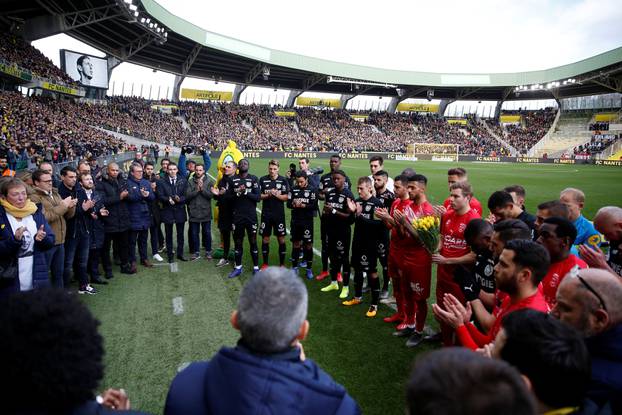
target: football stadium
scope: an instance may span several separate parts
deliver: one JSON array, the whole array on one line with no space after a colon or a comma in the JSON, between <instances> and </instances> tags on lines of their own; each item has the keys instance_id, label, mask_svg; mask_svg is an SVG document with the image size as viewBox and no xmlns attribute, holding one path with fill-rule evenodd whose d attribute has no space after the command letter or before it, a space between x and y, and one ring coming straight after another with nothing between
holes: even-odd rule
<instances>
[{"instance_id":1,"label":"football stadium","mask_svg":"<svg viewBox=\"0 0 622 415\"><path fill-rule=\"evenodd\" d=\"M0 358L4 376L4 414L358 414L593 414L622 413L622 35L619 11L603 0L599 10L608 48L592 48L547 67L526 47L523 60L534 61L529 69L477 71L468 68L452 70L435 61L391 69L392 63L318 57L303 47L331 35L301 31L291 51L264 45L243 34L239 39L192 18L197 2L140 0L10 0L0 3ZM509 38L505 52L516 54L525 46ZM570 4L565 19L586 9ZM598 43L597 35L585 34L586 43Z\"/></svg>"}]
</instances>

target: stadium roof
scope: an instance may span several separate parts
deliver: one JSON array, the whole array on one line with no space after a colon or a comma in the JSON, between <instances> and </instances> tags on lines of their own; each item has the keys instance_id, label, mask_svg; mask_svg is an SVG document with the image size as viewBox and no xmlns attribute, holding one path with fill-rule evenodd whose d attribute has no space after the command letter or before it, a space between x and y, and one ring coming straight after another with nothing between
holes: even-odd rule
<instances>
[{"instance_id":1,"label":"stadium roof","mask_svg":"<svg viewBox=\"0 0 622 415\"><path fill-rule=\"evenodd\" d=\"M622 47L573 63L544 70L515 73L472 74L419 72L385 69L330 61L271 49L204 30L172 14L153 0L134 0L130 10L131 0L91 0L76 2L69 0L5 0L0 5L0 26L19 28L25 37L31 40L63 32L120 60L185 76L212 79L239 84L305 91L313 91L352 95L360 94L406 98L429 98L431 89L435 99L505 100L562 98L616 92L622 93ZM149 18L168 31L167 37L142 22L142 18ZM554 81L561 84L549 90L545 87ZM518 85L528 89L517 90ZM568 79L577 81L564 84Z\"/></svg>"}]
</instances>

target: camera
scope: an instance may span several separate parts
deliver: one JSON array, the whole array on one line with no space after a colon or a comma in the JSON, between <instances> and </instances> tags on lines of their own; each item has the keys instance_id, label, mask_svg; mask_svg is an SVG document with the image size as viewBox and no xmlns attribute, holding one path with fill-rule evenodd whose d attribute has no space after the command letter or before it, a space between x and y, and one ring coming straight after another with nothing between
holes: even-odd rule
<instances>
[{"instance_id":1,"label":"camera","mask_svg":"<svg viewBox=\"0 0 622 415\"><path fill-rule=\"evenodd\" d=\"M195 147L192 145L186 145L182 147L182 152L187 153L185 154L190 154L194 152L195 151Z\"/></svg>"}]
</instances>

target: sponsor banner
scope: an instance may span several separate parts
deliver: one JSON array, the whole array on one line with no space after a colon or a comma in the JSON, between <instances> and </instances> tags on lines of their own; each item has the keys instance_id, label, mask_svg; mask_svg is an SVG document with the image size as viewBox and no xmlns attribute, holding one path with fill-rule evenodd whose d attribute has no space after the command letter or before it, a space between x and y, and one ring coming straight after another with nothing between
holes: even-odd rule
<instances>
[{"instance_id":1,"label":"sponsor banner","mask_svg":"<svg viewBox=\"0 0 622 415\"><path fill-rule=\"evenodd\" d=\"M598 140L603 139L616 139L616 135L614 134L594 134L593 137Z\"/></svg>"},{"instance_id":2,"label":"sponsor banner","mask_svg":"<svg viewBox=\"0 0 622 415\"><path fill-rule=\"evenodd\" d=\"M500 118L500 123L510 124L519 123L521 122L521 115L501 115Z\"/></svg>"},{"instance_id":3,"label":"sponsor banner","mask_svg":"<svg viewBox=\"0 0 622 415\"><path fill-rule=\"evenodd\" d=\"M447 119L447 122L450 124L454 124L467 125L467 120L465 119Z\"/></svg>"},{"instance_id":4,"label":"sponsor banner","mask_svg":"<svg viewBox=\"0 0 622 415\"><path fill-rule=\"evenodd\" d=\"M437 104L410 103L403 103L398 103L397 110L399 112L422 112L437 113L439 110L439 105Z\"/></svg>"},{"instance_id":5,"label":"sponsor banner","mask_svg":"<svg viewBox=\"0 0 622 415\"><path fill-rule=\"evenodd\" d=\"M4 62L0 62L0 72L25 81L32 81L32 73L16 65L10 65Z\"/></svg>"},{"instance_id":6,"label":"sponsor banner","mask_svg":"<svg viewBox=\"0 0 622 415\"><path fill-rule=\"evenodd\" d=\"M83 97L85 95L85 91L75 88L67 86L61 85L56 84L48 82L42 82L40 86L44 89L68 95Z\"/></svg>"},{"instance_id":7,"label":"sponsor banner","mask_svg":"<svg viewBox=\"0 0 622 415\"><path fill-rule=\"evenodd\" d=\"M329 159L331 155L338 154L344 159L354 159L369 160L372 156L381 155L385 160L408 161L436 161L453 162L460 161L490 163L564 164L591 164L609 166L618 166L622 167L622 160L590 160L568 159L551 159L528 157L508 157L465 155L459 155L458 157L451 155L437 155L425 154L413 156L402 153L362 152L344 152L340 153L330 152L308 151L281 151L275 152L254 150L242 151L244 157L251 159L299 159L303 158L314 159ZM213 151L211 154L212 158L218 158L222 151Z\"/></svg>"},{"instance_id":8,"label":"sponsor banner","mask_svg":"<svg viewBox=\"0 0 622 415\"><path fill-rule=\"evenodd\" d=\"M361 122L365 122L369 117L369 115L367 114L351 114L351 117L355 120Z\"/></svg>"},{"instance_id":9,"label":"sponsor banner","mask_svg":"<svg viewBox=\"0 0 622 415\"><path fill-rule=\"evenodd\" d=\"M341 104L340 99L336 98L328 99L330 98L324 98L302 97L298 97L295 102L297 106L316 107L321 107L340 108Z\"/></svg>"},{"instance_id":10,"label":"sponsor banner","mask_svg":"<svg viewBox=\"0 0 622 415\"><path fill-rule=\"evenodd\" d=\"M608 122L616 120L618 116L617 113L599 113L594 116L594 121L599 122Z\"/></svg>"},{"instance_id":11,"label":"sponsor banner","mask_svg":"<svg viewBox=\"0 0 622 415\"><path fill-rule=\"evenodd\" d=\"M217 91L201 90L182 88L181 94L181 98L187 99L200 100L221 101L230 102L233 96L233 92L221 91Z\"/></svg>"},{"instance_id":12,"label":"sponsor banner","mask_svg":"<svg viewBox=\"0 0 622 415\"><path fill-rule=\"evenodd\" d=\"M413 156L398 154L400 155L395 155L395 160L398 161L416 161L419 159L415 156Z\"/></svg>"},{"instance_id":13,"label":"sponsor banner","mask_svg":"<svg viewBox=\"0 0 622 415\"><path fill-rule=\"evenodd\" d=\"M622 160L595 160L595 164L597 165L614 166L618 166L622 167Z\"/></svg>"},{"instance_id":14,"label":"sponsor banner","mask_svg":"<svg viewBox=\"0 0 622 415\"><path fill-rule=\"evenodd\" d=\"M278 117L296 117L297 115L298 114L294 111L274 111L275 115Z\"/></svg>"}]
</instances>

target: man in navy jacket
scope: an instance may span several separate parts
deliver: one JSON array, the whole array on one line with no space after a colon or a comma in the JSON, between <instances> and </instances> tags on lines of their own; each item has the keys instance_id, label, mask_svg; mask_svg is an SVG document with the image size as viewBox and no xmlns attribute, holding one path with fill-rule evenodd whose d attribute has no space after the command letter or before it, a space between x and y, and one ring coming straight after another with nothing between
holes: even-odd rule
<instances>
[{"instance_id":1,"label":"man in navy jacket","mask_svg":"<svg viewBox=\"0 0 622 415\"><path fill-rule=\"evenodd\" d=\"M165 225L166 243L168 258L168 262L172 263L174 258L173 243L173 224L176 228L177 240L177 248L176 252L177 258L181 261L188 261L183 257L184 237L184 228L187 217L185 205L186 197L187 180L178 174L178 166L174 163L169 163L167 170L167 175L161 179L157 186L157 195L162 207L161 212L161 220Z\"/></svg>"},{"instance_id":2,"label":"man in navy jacket","mask_svg":"<svg viewBox=\"0 0 622 415\"><path fill-rule=\"evenodd\" d=\"M306 319L308 299L305 286L294 272L285 268L270 267L255 275L242 289L237 310L232 313L231 320L232 326L241 332L241 338L235 348L222 348L210 361L194 362L176 376L170 387L164 411L165 415L241 414L256 413L290 414L360 414L360 409L344 387L338 384L313 361L305 357L301 342L308 335L309 324Z\"/></svg>"},{"instance_id":3,"label":"man in navy jacket","mask_svg":"<svg viewBox=\"0 0 622 415\"><path fill-rule=\"evenodd\" d=\"M143 168L142 164L136 163L132 163L130 167L130 172L127 183L128 195L128 209L130 221L129 244L129 260L133 271L136 271L136 247L137 241L141 264L146 267L152 267L152 264L148 261L147 246L148 234L151 223L151 219L149 203L155 199L155 195L152 190L150 182L143 178Z\"/></svg>"}]
</instances>

